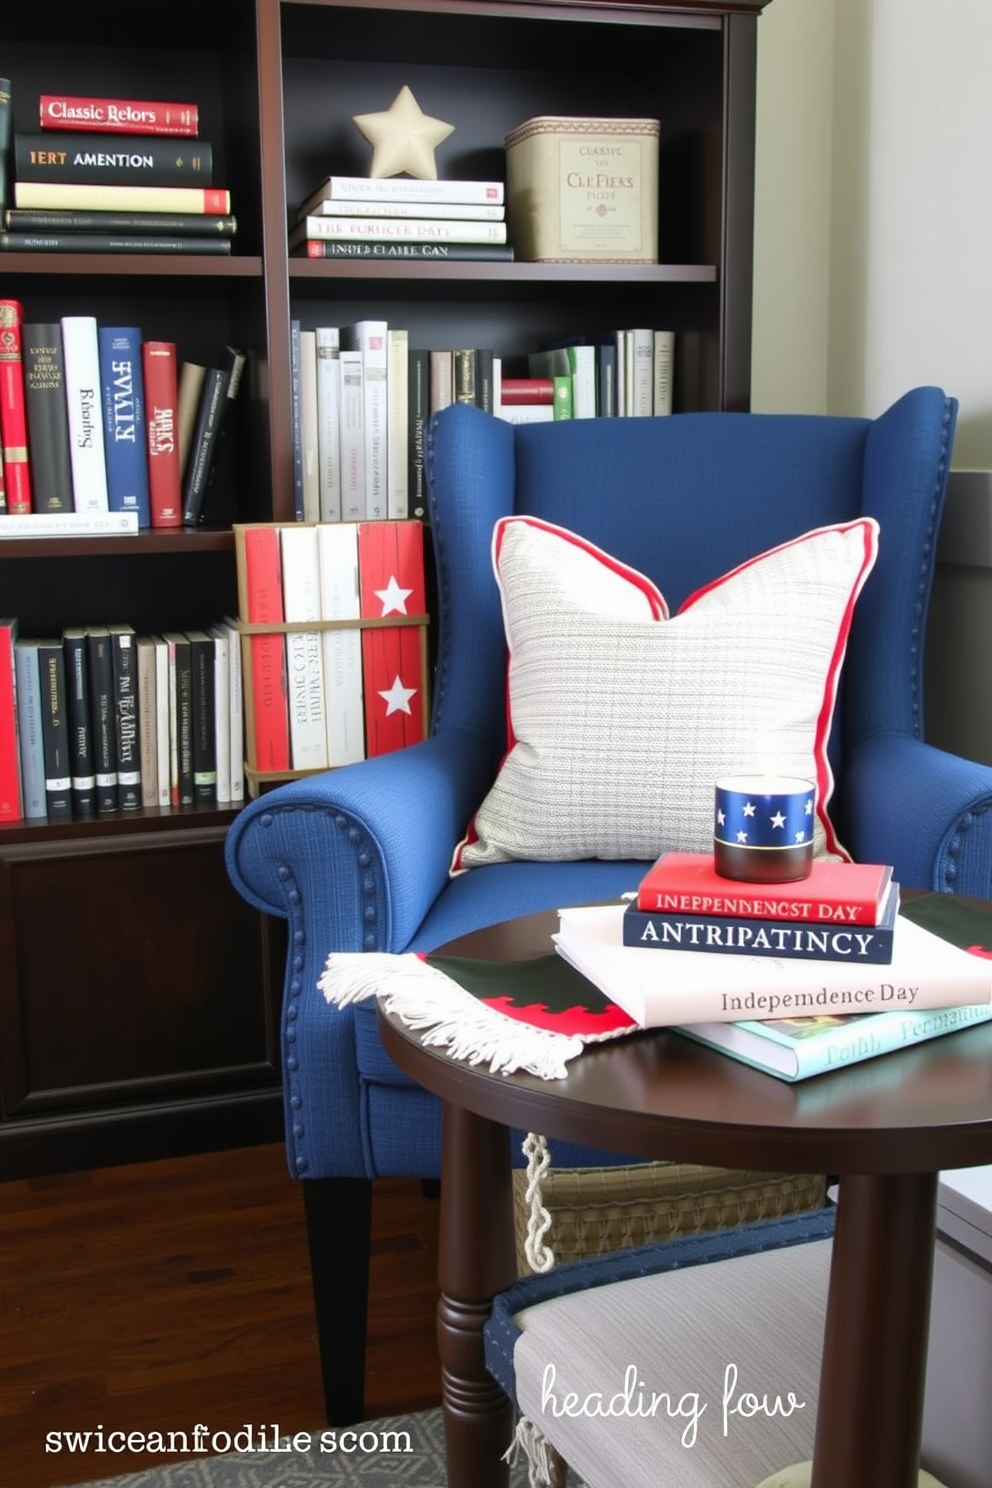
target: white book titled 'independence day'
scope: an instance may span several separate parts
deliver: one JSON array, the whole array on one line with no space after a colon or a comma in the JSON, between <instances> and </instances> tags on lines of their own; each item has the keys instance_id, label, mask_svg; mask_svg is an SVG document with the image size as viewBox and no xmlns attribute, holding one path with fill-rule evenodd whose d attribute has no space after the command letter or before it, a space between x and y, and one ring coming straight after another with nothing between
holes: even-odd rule
<instances>
[{"instance_id":1,"label":"white book titled 'independence day'","mask_svg":"<svg viewBox=\"0 0 992 1488\"><path fill-rule=\"evenodd\" d=\"M992 1002L992 961L954 946L940 936L901 916L896 921L892 962L887 965L851 965L843 961L805 961L623 946L622 940L623 903L561 909L555 950L642 1027L661 1027L697 1023L850 1014L978 1004Z\"/></svg>"}]
</instances>

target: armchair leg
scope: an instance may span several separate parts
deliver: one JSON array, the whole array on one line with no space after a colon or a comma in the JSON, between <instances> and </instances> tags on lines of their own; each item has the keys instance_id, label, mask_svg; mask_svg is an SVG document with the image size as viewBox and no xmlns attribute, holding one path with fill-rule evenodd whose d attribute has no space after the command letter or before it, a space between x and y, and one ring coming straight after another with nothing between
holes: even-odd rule
<instances>
[{"instance_id":1,"label":"armchair leg","mask_svg":"<svg viewBox=\"0 0 992 1488\"><path fill-rule=\"evenodd\" d=\"M345 1425L362 1419L364 1406L364 1375L368 1298L372 1181L358 1178L321 1178L302 1181L326 1417L329 1425Z\"/></svg>"}]
</instances>

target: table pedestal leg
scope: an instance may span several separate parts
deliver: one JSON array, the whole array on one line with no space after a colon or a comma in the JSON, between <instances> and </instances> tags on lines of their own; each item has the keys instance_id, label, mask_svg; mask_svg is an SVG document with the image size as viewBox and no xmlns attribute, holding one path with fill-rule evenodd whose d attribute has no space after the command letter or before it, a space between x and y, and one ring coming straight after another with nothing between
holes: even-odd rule
<instances>
[{"instance_id":1,"label":"table pedestal leg","mask_svg":"<svg viewBox=\"0 0 992 1488\"><path fill-rule=\"evenodd\" d=\"M515 1281L512 1193L507 1128L446 1103L444 1121L439 1268L441 1295L438 1308L437 1335L442 1375L442 1395L449 1488L506 1488L510 1468L501 1460L513 1437L513 1406L484 1367L482 1331L490 1311L492 1297Z\"/></svg>"},{"instance_id":2,"label":"table pedestal leg","mask_svg":"<svg viewBox=\"0 0 992 1488\"><path fill-rule=\"evenodd\" d=\"M845 1176L841 1181L832 1259L811 1488L917 1488L935 1233L938 1174L927 1173L891 1176Z\"/></svg>"}]
</instances>

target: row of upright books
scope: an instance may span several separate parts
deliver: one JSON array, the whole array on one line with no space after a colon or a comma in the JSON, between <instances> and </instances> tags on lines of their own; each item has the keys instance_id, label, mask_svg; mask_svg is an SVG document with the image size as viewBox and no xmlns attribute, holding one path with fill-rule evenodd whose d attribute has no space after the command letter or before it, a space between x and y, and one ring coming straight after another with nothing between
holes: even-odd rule
<instances>
[{"instance_id":1,"label":"row of upright books","mask_svg":"<svg viewBox=\"0 0 992 1488\"><path fill-rule=\"evenodd\" d=\"M59 636L20 637L17 619L0 620L0 820L43 819L57 821L131 810L238 804L244 796L241 654L237 623L229 618L206 629L139 635L127 623L66 628Z\"/></svg>"},{"instance_id":2,"label":"row of upright books","mask_svg":"<svg viewBox=\"0 0 992 1488\"><path fill-rule=\"evenodd\" d=\"M3 212L0 251L230 254L236 226L229 189L214 184L215 161L211 141L199 138L199 112L197 104L40 94L29 128L22 114L15 81L0 79L0 208Z\"/></svg>"},{"instance_id":3,"label":"row of upright books","mask_svg":"<svg viewBox=\"0 0 992 1488\"><path fill-rule=\"evenodd\" d=\"M662 855L623 903L561 909L555 949L639 1027L666 1027L779 1078L795 1082L992 1020L992 914L947 895L928 895L903 905L890 865L814 860L809 877L783 885L733 882L717 874L711 854L674 852Z\"/></svg>"},{"instance_id":4,"label":"row of upright books","mask_svg":"<svg viewBox=\"0 0 992 1488\"><path fill-rule=\"evenodd\" d=\"M651 329L618 330L600 338L575 338L528 355L523 375L511 375L511 365L488 348L412 348L409 331L375 318L342 325L304 329L299 319L292 322L295 512L300 521L403 520L426 515L424 480L424 432L431 416L454 403L465 403L514 423L570 418L658 415L671 413L675 334Z\"/></svg>"},{"instance_id":5,"label":"row of upright books","mask_svg":"<svg viewBox=\"0 0 992 1488\"><path fill-rule=\"evenodd\" d=\"M16 300L0 300L0 335L5 353L0 359L0 537L87 533L198 524L203 518L222 440L247 361L241 349L227 347L217 367L179 361L176 343L145 338L140 327L104 325L91 316L66 316L53 323L25 321L23 309Z\"/></svg>"},{"instance_id":6,"label":"row of upright books","mask_svg":"<svg viewBox=\"0 0 992 1488\"><path fill-rule=\"evenodd\" d=\"M292 255L313 258L342 258L512 261L514 254L507 240L503 181L488 180L421 180L396 177L377 179L333 175L325 178L299 206L289 233L288 247Z\"/></svg>"},{"instance_id":7,"label":"row of upright books","mask_svg":"<svg viewBox=\"0 0 992 1488\"><path fill-rule=\"evenodd\" d=\"M245 648L244 663L248 791L254 795L261 783L347 764L422 741L428 728L427 624L422 524L417 521L238 524L235 529L241 631Z\"/></svg>"}]
</instances>

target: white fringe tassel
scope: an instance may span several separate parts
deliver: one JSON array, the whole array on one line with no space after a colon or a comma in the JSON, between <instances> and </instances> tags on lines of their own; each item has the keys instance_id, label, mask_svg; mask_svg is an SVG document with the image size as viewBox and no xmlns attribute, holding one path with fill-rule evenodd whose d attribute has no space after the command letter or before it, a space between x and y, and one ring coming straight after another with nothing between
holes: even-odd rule
<instances>
[{"instance_id":1,"label":"white fringe tassel","mask_svg":"<svg viewBox=\"0 0 992 1488\"><path fill-rule=\"evenodd\" d=\"M528 1480L531 1488L564 1488L567 1466L557 1450L529 1418L522 1416L518 1419L513 1440L502 1460L513 1466L522 1450L528 1465Z\"/></svg>"},{"instance_id":2,"label":"white fringe tassel","mask_svg":"<svg viewBox=\"0 0 992 1488\"><path fill-rule=\"evenodd\" d=\"M547 1080L565 1078L568 1062L582 1051L585 1041L578 1036L561 1035L508 1017L473 996L448 976L414 953L366 953L331 953L317 986L329 1004L342 1007L377 996L387 1012L396 1014L407 1026L426 1033L424 1044L445 1048L451 1057L474 1065L487 1063L491 1073L511 1074L522 1070Z\"/></svg>"}]
</instances>

